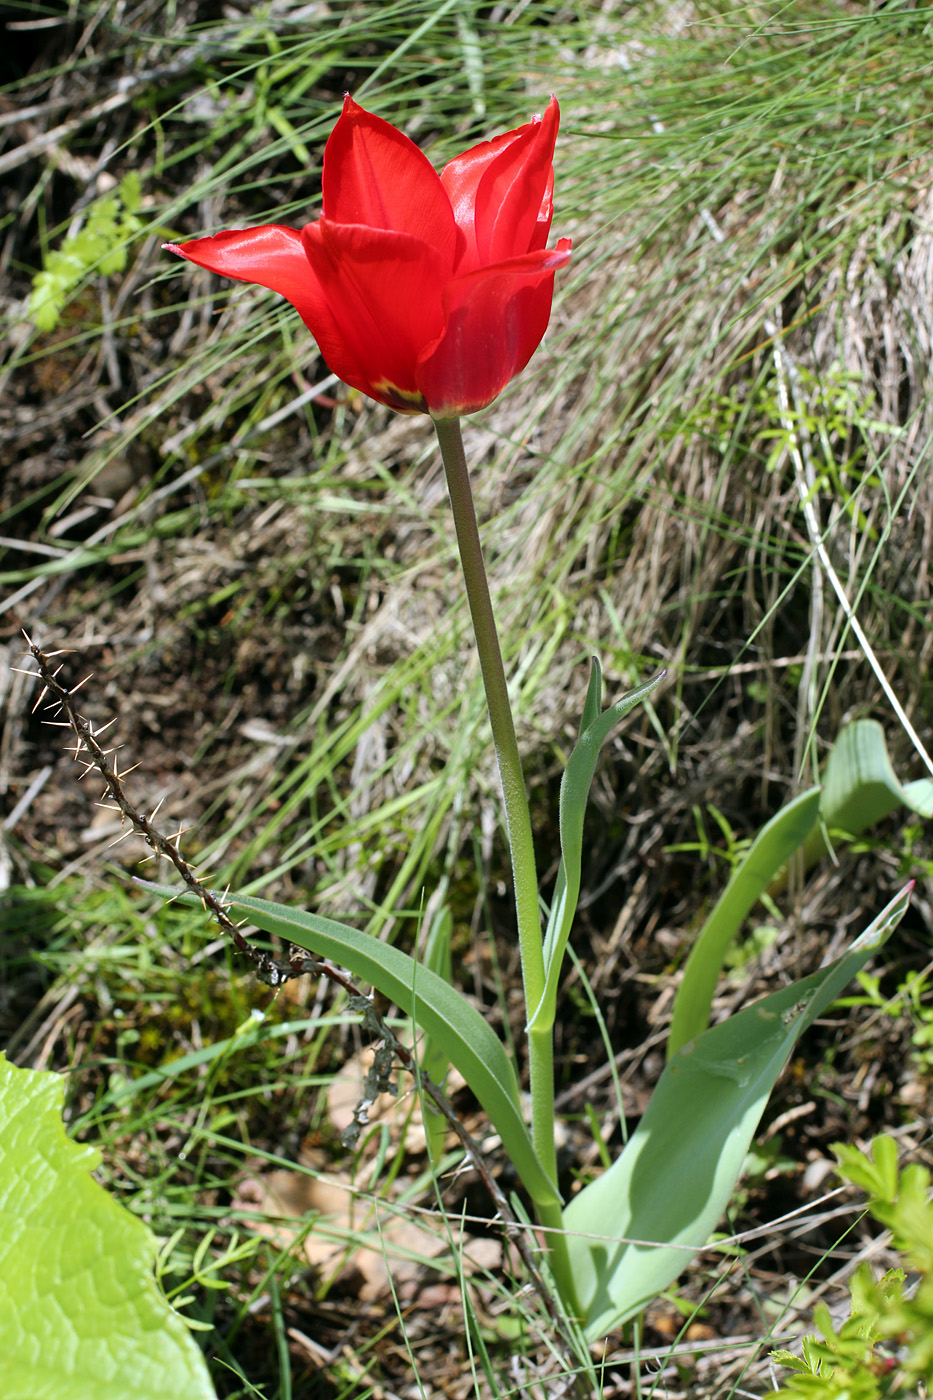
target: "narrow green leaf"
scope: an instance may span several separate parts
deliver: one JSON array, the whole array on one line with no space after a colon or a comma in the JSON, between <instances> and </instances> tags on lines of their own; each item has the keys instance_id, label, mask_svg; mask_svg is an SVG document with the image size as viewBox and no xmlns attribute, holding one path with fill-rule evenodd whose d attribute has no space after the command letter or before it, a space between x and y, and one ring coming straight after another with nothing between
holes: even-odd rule
<instances>
[{"instance_id":1,"label":"narrow green leaf","mask_svg":"<svg viewBox=\"0 0 933 1400\"><path fill-rule=\"evenodd\" d=\"M545 986L541 999L530 1018L527 1029L543 1033L551 1029L555 1020L557 991L564 954L579 895L582 860L583 827L586 805L601 747L621 717L654 690L663 678L664 672L625 696L600 715L601 673L598 661L594 656L580 735L568 761L561 783L559 810L561 858L544 944Z\"/></svg>"},{"instance_id":2,"label":"narrow green leaf","mask_svg":"<svg viewBox=\"0 0 933 1400\"><path fill-rule=\"evenodd\" d=\"M728 1203L768 1096L795 1042L888 937L907 909L911 884L889 904L843 956L819 972L757 1002L683 1046L666 1067L635 1133L613 1167L578 1194L565 1212L572 1272L585 1315L586 1338L594 1342L639 1310L675 1280L696 1250L706 1243Z\"/></svg>"},{"instance_id":3,"label":"narrow green leaf","mask_svg":"<svg viewBox=\"0 0 933 1400\"><path fill-rule=\"evenodd\" d=\"M445 905L438 910L429 928L422 964L448 983L452 985L452 966L451 945L453 922L449 908ZM430 1098L425 1095L422 1100L424 1126L429 1157L436 1168L443 1158L447 1129L446 1120ZM438 1085L442 1085L449 1066L449 1058L442 1044L426 1032L420 1045L419 1069ZM418 1014L416 1001L413 1019L417 1022Z\"/></svg>"},{"instance_id":4,"label":"narrow green leaf","mask_svg":"<svg viewBox=\"0 0 933 1400\"><path fill-rule=\"evenodd\" d=\"M701 1033L708 1025L712 1000L726 954L743 921L755 903L816 823L820 801L820 788L812 788L786 804L762 829L737 867L699 935L687 961L674 1005L667 1049L668 1060L689 1039Z\"/></svg>"},{"instance_id":5,"label":"narrow green leaf","mask_svg":"<svg viewBox=\"0 0 933 1400\"><path fill-rule=\"evenodd\" d=\"M0 1393L4 1400L194 1400L215 1400L204 1359L184 1322L160 1293L153 1270L158 1245L145 1224L116 1203L90 1175L101 1159L95 1148L68 1140L61 1120L65 1081L57 1074L15 1068L0 1054Z\"/></svg>"},{"instance_id":6,"label":"narrow green leaf","mask_svg":"<svg viewBox=\"0 0 933 1400\"><path fill-rule=\"evenodd\" d=\"M503 1146L533 1200L539 1205L558 1204L560 1195L537 1156L520 1108L519 1091L514 1071L503 1046L480 1012L460 993L436 973L398 949L343 923L253 897L226 896L224 902L232 917L247 917L254 925L347 969L386 995L409 1016L417 1015L417 1024L441 1046L476 1095L501 1138ZM145 881L138 882L158 894L196 903L195 896Z\"/></svg>"}]
</instances>

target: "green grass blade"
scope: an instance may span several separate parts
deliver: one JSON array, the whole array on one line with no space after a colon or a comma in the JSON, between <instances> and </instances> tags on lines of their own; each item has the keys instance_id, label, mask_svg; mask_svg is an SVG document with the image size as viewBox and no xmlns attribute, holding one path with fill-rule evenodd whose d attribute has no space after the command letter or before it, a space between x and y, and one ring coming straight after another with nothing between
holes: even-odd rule
<instances>
[{"instance_id":1,"label":"green grass blade","mask_svg":"<svg viewBox=\"0 0 933 1400\"><path fill-rule=\"evenodd\" d=\"M669 1060L689 1039L703 1032L708 1025L712 999L726 953L742 922L755 903L815 825L820 803L820 789L814 788L800 795L782 808L761 830L738 866L700 933L688 959L674 1005L667 1052Z\"/></svg>"},{"instance_id":2,"label":"green grass blade","mask_svg":"<svg viewBox=\"0 0 933 1400\"><path fill-rule=\"evenodd\" d=\"M908 885L878 916L845 955L817 973L755 1003L681 1048L666 1068L633 1137L613 1166L576 1196L565 1213L571 1264L578 1294L585 1309L587 1339L594 1342L635 1313L676 1279L693 1251L705 1244L727 1205L767 1099L793 1045L892 932L907 908L912 885Z\"/></svg>"}]
</instances>

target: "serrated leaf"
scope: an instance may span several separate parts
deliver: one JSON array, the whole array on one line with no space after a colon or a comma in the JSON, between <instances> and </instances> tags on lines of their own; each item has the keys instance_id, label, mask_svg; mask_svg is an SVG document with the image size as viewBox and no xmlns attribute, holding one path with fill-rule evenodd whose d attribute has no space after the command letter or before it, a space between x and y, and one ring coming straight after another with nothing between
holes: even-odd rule
<instances>
[{"instance_id":1,"label":"serrated leaf","mask_svg":"<svg viewBox=\"0 0 933 1400\"><path fill-rule=\"evenodd\" d=\"M706 1243L725 1210L768 1097L793 1045L890 934L908 907L910 885L886 907L844 955L824 969L749 1006L682 1047L666 1067L633 1136L612 1167L573 1198L564 1215L573 1278L585 1315L585 1335L590 1342L600 1339L670 1285L689 1262L691 1253Z\"/></svg>"},{"instance_id":2,"label":"serrated leaf","mask_svg":"<svg viewBox=\"0 0 933 1400\"><path fill-rule=\"evenodd\" d=\"M119 184L119 195L125 210L133 214L140 208L142 199L141 188L141 178L138 171L134 170L124 175Z\"/></svg>"},{"instance_id":3,"label":"serrated leaf","mask_svg":"<svg viewBox=\"0 0 933 1400\"><path fill-rule=\"evenodd\" d=\"M52 331L58 323L65 300L64 290L60 279L50 272L42 272L33 277L33 288L28 302L27 313L39 331Z\"/></svg>"},{"instance_id":4,"label":"serrated leaf","mask_svg":"<svg viewBox=\"0 0 933 1400\"><path fill-rule=\"evenodd\" d=\"M0 1054L0 1394L4 1400L171 1400L216 1400L203 1358L184 1322L160 1292L152 1270L158 1244L144 1223L125 1210L90 1176L100 1157L95 1148L69 1141L62 1125L63 1079L56 1074L15 1068Z\"/></svg>"}]
</instances>

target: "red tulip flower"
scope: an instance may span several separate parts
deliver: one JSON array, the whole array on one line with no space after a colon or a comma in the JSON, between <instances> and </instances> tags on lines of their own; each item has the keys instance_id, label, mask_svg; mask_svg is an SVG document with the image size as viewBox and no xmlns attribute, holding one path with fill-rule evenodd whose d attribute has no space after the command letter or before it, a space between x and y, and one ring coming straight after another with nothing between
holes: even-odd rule
<instances>
[{"instance_id":1,"label":"red tulip flower","mask_svg":"<svg viewBox=\"0 0 933 1400\"><path fill-rule=\"evenodd\" d=\"M545 247L552 217L553 155L559 121L558 101L552 98L542 118L461 153L438 175L424 154L402 131L360 108L349 96L323 153L323 216L300 230L278 224L230 231L166 248L211 271L272 289L290 300L313 335L329 368L348 384L400 412L425 412L440 420L486 407L527 363L544 335L549 320L555 271L570 260L570 239L561 239L552 251Z\"/></svg>"}]
</instances>

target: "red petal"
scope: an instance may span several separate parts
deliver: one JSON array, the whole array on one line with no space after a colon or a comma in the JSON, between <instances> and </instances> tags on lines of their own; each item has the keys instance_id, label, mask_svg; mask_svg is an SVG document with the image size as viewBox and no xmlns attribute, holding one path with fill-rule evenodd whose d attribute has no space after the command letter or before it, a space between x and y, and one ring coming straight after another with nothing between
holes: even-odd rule
<instances>
[{"instance_id":1,"label":"red petal","mask_svg":"<svg viewBox=\"0 0 933 1400\"><path fill-rule=\"evenodd\" d=\"M430 161L406 135L385 121L359 107L348 95L341 115L327 143L323 168L323 215L328 221L406 233L437 249L452 271L459 238L450 202Z\"/></svg>"},{"instance_id":2,"label":"red petal","mask_svg":"<svg viewBox=\"0 0 933 1400\"><path fill-rule=\"evenodd\" d=\"M214 273L265 287L286 297L296 309L315 339L328 367L347 383L356 383L360 372L348 354L324 292L305 254L300 231L286 226L270 225L244 230L231 230L181 244L165 244L167 249Z\"/></svg>"},{"instance_id":3,"label":"red petal","mask_svg":"<svg viewBox=\"0 0 933 1400\"><path fill-rule=\"evenodd\" d=\"M441 181L451 201L457 222L467 239L467 251L457 271L471 271L544 246L550 224L553 183L553 154L559 122L558 101L552 97L543 118L468 150L449 163L441 173Z\"/></svg>"},{"instance_id":4,"label":"red petal","mask_svg":"<svg viewBox=\"0 0 933 1400\"><path fill-rule=\"evenodd\" d=\"M555 271L570 260L570 240L563 239L554 250L534 252L453 280L444 291L445 331L423 356L417 372L418 385L433 417L444 417L470 413L488 405L515 375L523 369L543 337L549 320Z\"/></svg>"},{"instance_id":5,"label":"red petal","mask_svg":"<svg viewBox=\"0 0 933 1400\"><path fill-rule=\"evenodd\" d=\"M359 367L360 378L349 381L379 401L404 410L427 411L415 378L416 363L423 349L437 339L443 329L442 292L449 275L445 260L435 249L407 234L339 224L323 219L303 229L305 251L323 289L347 352Z\"/></svg>"}]
</instances>

